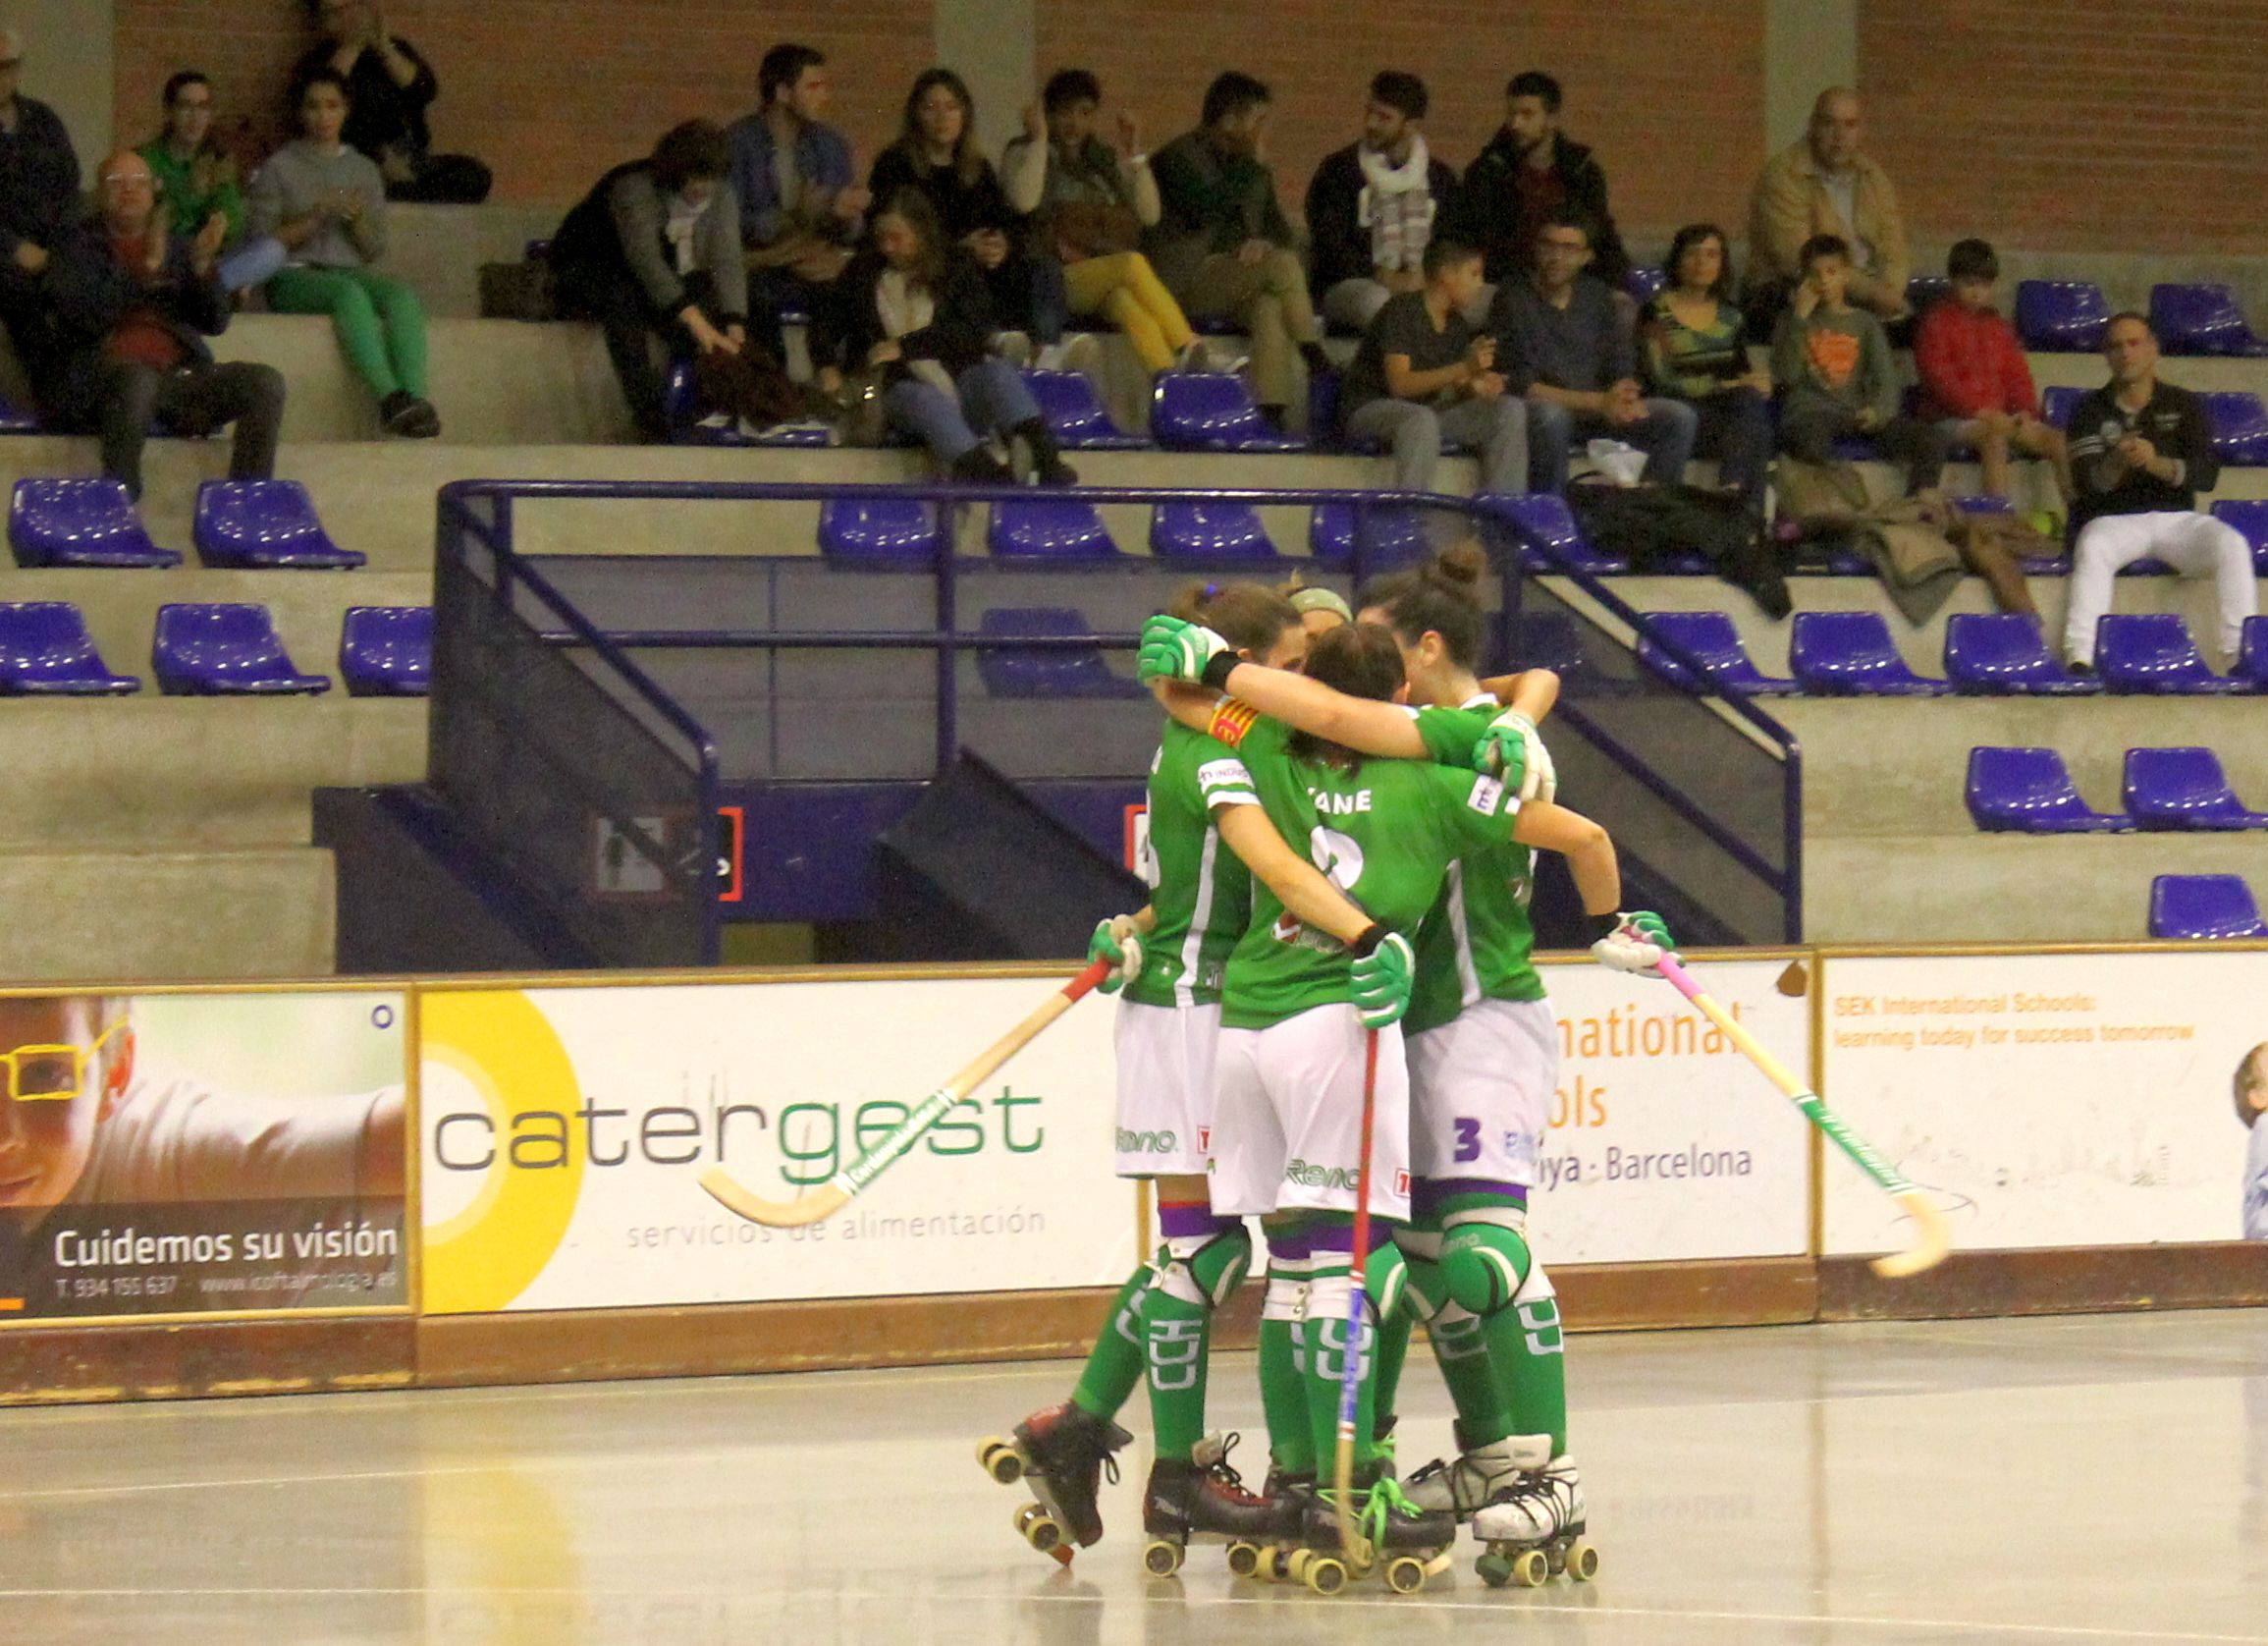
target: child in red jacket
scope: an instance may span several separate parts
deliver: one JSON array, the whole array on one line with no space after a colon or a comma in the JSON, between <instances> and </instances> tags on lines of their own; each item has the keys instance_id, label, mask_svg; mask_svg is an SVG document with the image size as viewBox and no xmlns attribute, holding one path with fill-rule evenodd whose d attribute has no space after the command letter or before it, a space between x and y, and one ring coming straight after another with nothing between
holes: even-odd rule
<instances>
[{"instance_id":1,"label":"child in red jacket","mask_svg":"<svg viewBox=\"0 0 2268 1646\"><path fill-rule=\"evenodd\" d=\"M1922 391L1918 416L1937 423L1951 441L1978 451L1987 491L2012 498L2009 468L2011 451L2047 460L2053 465L2060 494L2068 505L2071 489L2065 434L2040 419L2038 398L2022 346L2012 326L1991 305L2000 268L1993 247L1982 240L1967 239L1954 245L1947 260L1953 295L1933 305L1921 318L1915 337L1915 357Z\"/></svg>"}]
</instances>

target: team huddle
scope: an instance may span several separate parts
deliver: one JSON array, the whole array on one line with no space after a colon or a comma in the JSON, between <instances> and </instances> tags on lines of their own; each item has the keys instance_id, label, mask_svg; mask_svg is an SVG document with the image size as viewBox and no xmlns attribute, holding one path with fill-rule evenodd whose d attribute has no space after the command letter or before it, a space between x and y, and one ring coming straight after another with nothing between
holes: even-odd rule
<instances>
[{"instance_id":1,"label":"team huddle","mask_svg":"<svg viewBox=\"0 0 2268 1646\"><path fill-rule=\"evenodd\" d=\"M1525 1241L1526 1215L1558 1070L1557 1030L1530 952L1533 852L1564 855L1604 964L1647 973L1673 948L1658 916L1623 912L1616 855L1604 829L1555 802L1555 774L1538 730L1558 692L1547 670L1481 682L1483 553L1468 543L1364 588L1354 613L1328 591L1206 583L1145 627L1139 669L1170 717L1149 779L1148 907L1100 925L1089 958L1113 963L1106 990L1124 989L1117 1025L1117 1175L1155 1180L1162 1244L1124 1284L1072 1395L979 1453L998 1479L1028 1475L1040 1500L1019 1522L1037 1546L1099 1541L1098 1476L1128 1436L1113 1416L1147 1376L1157 1454L1143 1503L1147 1568L1170 1575L1194 1534L1228 1538L1231 1569L1335 1589L1351 1575L1337 1550L1367 1548L1397 1590L1444 1567L1459 1522L1472 1522L1489 1583L1591 1574L1582 1486L1567 1445L1563 1336L1552 1288ZM1247 1218L1260 1219L1268 1250L1259 1363L1270 1463L1263 1490L1249 1491L1205 1421L1212 1315L1245 1279L1255 1254ZM1423 1319L1456 1411L1455 1455L1401 1476L1394 1465L1396 1392L1415 1324ZM1343 1494L1331 1468L1347 1385L1354 1386L1354 1470Z\"/></svg>"}]
</instances>

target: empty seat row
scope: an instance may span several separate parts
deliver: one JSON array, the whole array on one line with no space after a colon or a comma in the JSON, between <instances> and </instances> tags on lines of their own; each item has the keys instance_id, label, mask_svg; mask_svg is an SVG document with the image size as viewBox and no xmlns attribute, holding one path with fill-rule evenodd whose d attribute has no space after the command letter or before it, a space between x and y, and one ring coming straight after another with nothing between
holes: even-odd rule
<instances>
[{"instance_id":1,"label":"empty seat row","mask_svg":"<svg viewBox=\"0 0 2268 1646\"><path fill-rule=\"evenodd\" d=\"M9 542L18 564L27 567L170 568L182 564L182 554L152 543L122 481L105 478L26 478L15 483L9 517ZM324 529L304 486L291 480L207 480L198 489L192 534L199 560L210 569L351 570L366 564L364 554L338 546Z\"/></svg>"},{"instance_id":2,"label":"empty seat row","mask_svg":"<svg viewBox=\"0 0 2268 1646\"><path fill-rule=\"evenodd\" d=\"M2181 616L2174 614L2109 614L2098 620L2095 675L2075 678L2048 653L2035 618L2023 614L1956 614L1947 619L1943 678L1918 675L1901 658L1882 615L1869 612L1804 612L1793 617L1789 677L1767 676L1751 660L1727 612L1649 612L1637 648L1642 660L1682 689L1739 696L1809 694L1827 696L2039 695L2120 694L2187 695L2268 692L2268 616L2246 620L2236 671L2220 676L2201 657ZM1662 643L1666 639L1701 665L1699 673Z\"/></svg>"},{"instance_id":3,"label":"empty seat row","mask_svg":"<svg viewBox=\"0 0 2268 1646\"><path fill-rule=\"evenodd\" d=\"M2268 357L2268 344L2254 334L2233 291L2226 285L2207 283L2160 283L2151 289L2148 313L2165 354L2197 357ZM2027 280L2018 283L2014 324L2025 348L2045 352L2092 352L2101 348L2111 309L2101 288L2091 281Z\"/></svg>"},{"instance_id":4,"label":"empty seat row","mask_svg":"<svg viewBox=\"0 0 2268 1646\"><path fill-rule=\"evenodd\" d=\"M288 655L266 607L252 604L169 603L158 610L151 653L152 673L167 695L316 694L330 689L329 678L300 671ZM0 693L23 695L116 695L139 690L138 680L112 671L99 655L78 607L66 602L0 603ZM351 695L423 696L429 688L433 615L428 607L352 607L343 615L339 660L341 676Z\"/></svg>"},{"instance_id":5,"label":"empty seat row","mask_svg":"<svg viewBox=\"0 0 2268 1646\"><path fill-rule=\"evenodd\" d=\"M900 498L832 499L822 505L818 532L819 549L832 562L868 569L916 570L934 567L946 546L945 519L936 504ZM1073 495L1057 493L992 504L986 534L988 551L1000 560L1071 565L1115 560L1123 552L1094 507ZM1162 561L1195 565L1267 567L1284 557L1252 506L1239 503L1159 503L1152 511L1148 540L1152 553ZM1429 550L1418 512L1333 503L1317 506L1310 515L1309 546L1318 563L1351 566L1359 540L1366 569L1384 570L1422 557Z\"/></svg>"},{"instance_id":6,"label":"empty seat row","mask_svg":"<svg viewBox=\"0 0 2268 1646\"><path fill-rule=\"evenodd\" d=\"M2081 797L2060 753L2050 748L1979 746L1971 750L1965 792L1969 810L1980 831L2035 834L2121 833L2134 830L2225 832L2268 828L2268 814L2251 810L2238 798L2214 751L2204 747L2129 748L2124 755L2123 812L2098 812Z\"/></svg>"}]
</instances>

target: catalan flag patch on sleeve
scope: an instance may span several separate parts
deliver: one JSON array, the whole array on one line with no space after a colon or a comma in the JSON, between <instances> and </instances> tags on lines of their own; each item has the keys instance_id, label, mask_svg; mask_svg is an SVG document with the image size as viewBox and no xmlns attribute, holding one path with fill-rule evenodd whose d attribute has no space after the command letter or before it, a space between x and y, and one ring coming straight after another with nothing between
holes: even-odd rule
<instances>
[{"instance_id":1,"label":"catalan flag patch on sleeve","mask_svg":"<svg viewBox=\"0 0 2268 1646\"><path fill-rule=\"evenodd\" d=\"M1208 733L1215 740L1232 748L1237 747L1260 717L1255 709L1235 699L1223 697L1216 705Z\"/></svg>"}]
</instances>

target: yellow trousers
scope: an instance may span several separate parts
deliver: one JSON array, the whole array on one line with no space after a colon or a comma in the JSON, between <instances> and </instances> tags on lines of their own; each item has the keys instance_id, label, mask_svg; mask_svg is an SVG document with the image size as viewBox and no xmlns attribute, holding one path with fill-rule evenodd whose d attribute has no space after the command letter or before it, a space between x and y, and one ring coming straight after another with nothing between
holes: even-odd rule
<instances>
[{"instance_id":1,"label":"yellow trousers","mask_svg":"<svg viewBox=\"0 0 2268 1646\"><path fill-rule=\"evenodd\" d=\"M1176 353L1196 338L1179 304L1141 253L1131 251L1073 262L1063 269L1070 310L1074 315L1101 315L1123 333L1145 368L1154 374L1169 368Z\"/></svg>"}]
</instances>

